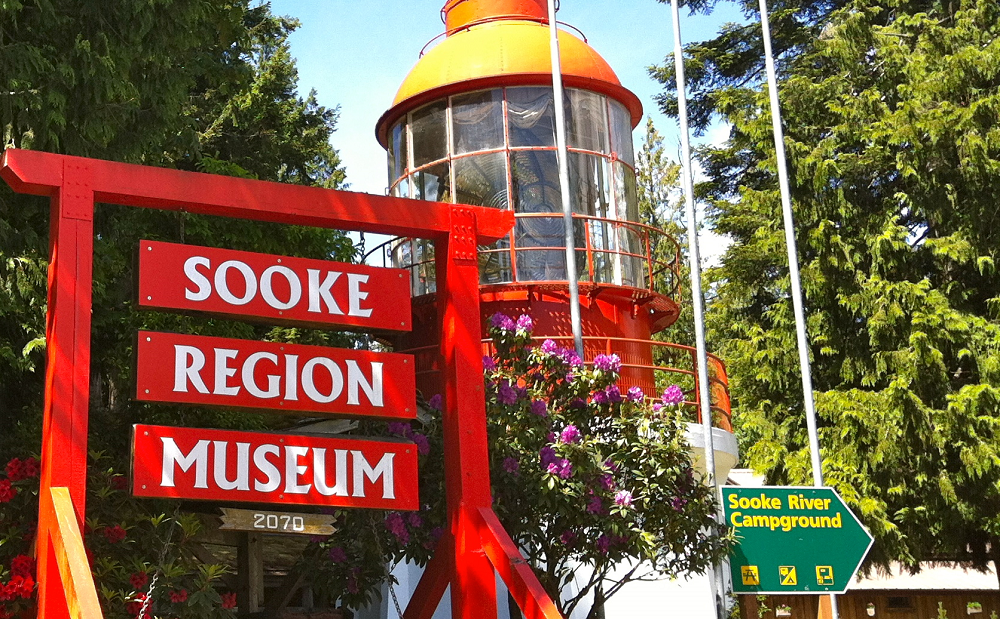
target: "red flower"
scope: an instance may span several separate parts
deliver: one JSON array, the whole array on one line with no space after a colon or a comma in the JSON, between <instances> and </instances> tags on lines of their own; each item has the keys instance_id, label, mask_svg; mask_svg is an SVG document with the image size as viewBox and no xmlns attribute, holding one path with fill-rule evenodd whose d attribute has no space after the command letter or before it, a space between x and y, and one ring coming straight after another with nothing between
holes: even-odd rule
<instances>
[{"instance_id":1,"label":"red flower","mask_svg":"<svg viewBox=\"0 0 1000 619\"><path fill-rule=\"evenodd\" d=\"M128 486L128 481L126 477L122 475L116 475L110 478L110 485L112 489L119 491L123 491L127 490Z\"/></svg>"},{"instance_id":2,"label":"red flower","mask_svg":"<svg viewBox=\"0 0 1000 619\"><path fill-rule=\"evenodd\" d=\"M237 602L237 597L235 592L229 592L221 594L222 602L222 609L232 609L236 608Z\"/></svg>"},{"instance_id":3,"label":"red flower","mask_svg":"<svg viewBox=\"0 0 1000 619\"><path fill-rule=\"evenodd\" d=\"M40 474L40 463L35 457L30 457L22 463L21 474L23 479L38 477Z\"/></svg>"},{"instance_id":4,"label":"red flower","mask_svg":"<svg viewBox=\"0 0 1000 619\"><path fill-rule=\"evenodd\" d=\"M19 596L22 598L27 599L31 597L34 589L35 582L31 576L24 577L22 576L13 576L10 581L4 587L4 596L5 600L12 600Z\"/></svg>"},{"instance_id":5,"label":"red flower","mask_svg":"<svg viewBox=\"0 0 1000 619\"><path fill-rule=\"evenodd\" d=\"M188 598L188 592L182 588L181 590L171 591L170 596L171 602L176 603L181 603L185 602Z\"/></svg>"},{"instance_id":6,"label":"red flower","mask_svg":"<svg viewBox=\"0 0 1000 619\"><path fill-rule=\"evenodd\" d=\"M133 601L126 604L126 611L133 616L138 617L142 609L144 603L147 597L145 594L140 594L135 597ZM147 607L147 611L142 619L151 619L151 615Z\"/></svg>"},{"instance_id":7,"label":"red flower","mask_svg":"<svg viewBox=\"0 0 1000 619\"><path fill-rule=\"evenodd\" d=\"M130 577L130 583L134 589L138 590L145 588L148 583L148 577L147 573L143 572L133 573Z\"/></svg>"},{"instance_id":8,"label":"red flower","mask_svg":"<svg viewBox=\"0 0 1000 619\"><path fill-rule=\"evenodd\" d=\"M0 503L7 503L17 495L17 490L12 485L9 479L0 480Z\"/></svg>"},{"instance_id":9,"label":"red flower","mask_svg":"<svg viewBox=\"0 0 1000 619\"><path fill-rule=\"evenodd\" d=\"M125 539L126 535L126 530L119 525L116 525L112 527L105 527L102 532L105 537L110 543L115 544L119 543Z\"/></svg>"},{"instance_id":10,"label":"red flower","mask_svg":"<svg viewBox=\"0 0 1000 619\"><path fill-rule=\"evenodd\" d=\"M0 604L0 619L11 619L15 615L14 611L8 609L4 606Z\"/></svg>"},{"instance_id":11,"label":"red flower","mask_svg":"<svg viewBox=\"0 0 1000 619\"><path fill-rule=\"evenodd\" d=\"M26 555L19 555L14 557L11 563L11 573L15 576L30 577L34 569L34 560L30 557Z\"/></svg>"},{"instance_id":12,"label":"red flower","mask_svg":"<svg viewBox=\"0 0 1000 619\"><path fill-rule=\"evenodd\" d=\"M21 460L17 458L13 458L6 464L6 473L11 482L18 481L24 478L22 470L23 465Z\"/></svg>"}]
</instances>

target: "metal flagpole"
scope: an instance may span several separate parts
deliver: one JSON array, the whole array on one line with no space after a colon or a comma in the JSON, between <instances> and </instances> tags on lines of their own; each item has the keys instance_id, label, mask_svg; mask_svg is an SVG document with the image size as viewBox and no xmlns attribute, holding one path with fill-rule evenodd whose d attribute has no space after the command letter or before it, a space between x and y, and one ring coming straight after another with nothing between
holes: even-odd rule
<instances>
[{"instance_id":1,"label":"metal flagpole","mask_svg":"<svg viewBox=\"0 0 1000 619\"><path fill-rule=\"evenodd\" d=\"M685 199L689 257L695 328L700 411L703 429L707 482L722 509L719 485L716 476L712 414L710 397L704 317L704 298L702 288L698 227L693 189L693 176L686 101L686 88L683 59L678 0L671 0L674 40L674 54L682 155L682 181ZM721 619L725 612L725 584L721 562L714 566L713 599L717 614ZM716 517L720 523L725 522L720 512Z\"/></svg>"},{"instance_id":2,"label":"metal flagpole","mask_svg":"<svg viewBox=\"0 0 1000 619\"><path fill-rule=\"evenodd\" d=\"M808 343L803 305L794 226L794 219L792 210L778 94L776 74L773 56L766 0L759 0L766 68L780 191L790 280L790 289L796 326L797 342L814 486L823 487L823 478L809 357ZM830 594L832 617L837 619L839 615L835 596Z\"/></svg>"},{"instance_id":3,"label":"metal flagpole","mask_svg":"<svg viewBox=\"0 0 1000 619\"><path fill-rule=\"evenodd\" d=\"M570 300L570 313L576 353L582 358L584 353L580 310L573 221L568 168L568 156L563 98L563 88L556 16L555 0L548 0L548 15L550 31L550 44L553 81L553 100L555 112L555 123L559 173L560 190L562 202L566 251L566 266Z\"/></svg>"}]
</instances>

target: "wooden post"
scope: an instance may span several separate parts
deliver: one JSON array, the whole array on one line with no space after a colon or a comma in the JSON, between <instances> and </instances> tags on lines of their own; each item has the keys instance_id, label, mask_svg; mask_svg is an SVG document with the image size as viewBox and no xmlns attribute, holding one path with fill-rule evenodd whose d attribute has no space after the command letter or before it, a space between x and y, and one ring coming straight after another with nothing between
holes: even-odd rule
<instances>
[{"instance_id":1,"label":"wooden post","mask_svg":"<svg viewBox=\"0 0 1000 619\"><path fill-rule=\"evenodd\" d=\"M263 546L260 533L242 533L237 552L237 564L238 578L237 603L241 617L260 611L263 605L264 591L263 568Z\"/></svg>"}]
</instances>

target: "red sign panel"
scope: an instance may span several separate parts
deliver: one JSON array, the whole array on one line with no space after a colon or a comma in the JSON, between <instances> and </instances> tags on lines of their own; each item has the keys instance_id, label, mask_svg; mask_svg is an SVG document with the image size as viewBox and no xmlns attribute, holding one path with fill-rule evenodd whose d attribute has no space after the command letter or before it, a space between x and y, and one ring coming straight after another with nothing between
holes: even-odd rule
<instances>
[{"instance_id":1,"label":"red sign panel","mask_svg":"<svg viewBox=\"0 0 1000 619\"><path fill-rule=\"evenodd\" d=\"M357 415L412 419L416 414L414 361L410 355L210 337L139 331L138 339L137 400L345 415Z\"/></svg>"},{"instance_id":2,"label":"red sign panel","mask_svg":"<svg viewBox=\"0 0 1000 619\"><path fill-rule=\"evenodd\" d=\"M133 492L134 496L236 502L296 504L407 510L419 510L416 446L411 442L355 439L136 425L133 429Z\"/></svg>"},{"instance_id":3,"label":"red sign panel","mask_svg":"<svg viewBox=\"0 0 1000 619\"><path fill-rule=\"evenodd\" d=\"M410 292L407 271L399 269L379 268L343 263L149 241L140 241L139 272L139 306L147 308L201 312L242 318L253 317L276 323L315 326L342 325L378 330L408 331L411 327Z\"/></svg>"}]
</instances>

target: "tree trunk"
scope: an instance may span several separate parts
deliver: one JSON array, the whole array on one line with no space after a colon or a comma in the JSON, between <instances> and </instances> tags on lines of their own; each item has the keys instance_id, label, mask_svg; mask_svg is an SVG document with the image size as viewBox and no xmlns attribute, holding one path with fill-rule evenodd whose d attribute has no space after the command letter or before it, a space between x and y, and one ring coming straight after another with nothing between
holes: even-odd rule
<instances>
[{"instance_id":1,"label":"tree trunk","mask_svg":"<svg viewBox=\"0 0 1000 619\"><path fill-rule=\"evenodd\" d=\"M603 589L599 584L594 590L594 600L591 609L587 615L587 619L605 619L605 608L604 608L606 600Z\"/></svg>"}]
</instances>

